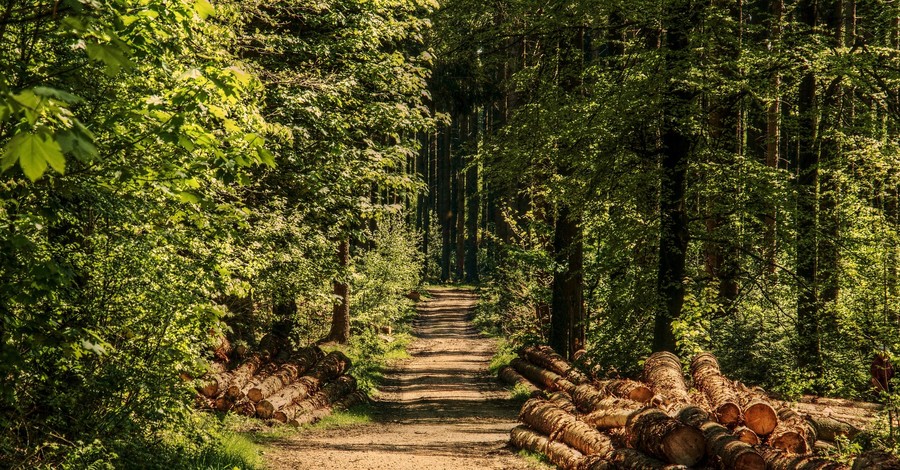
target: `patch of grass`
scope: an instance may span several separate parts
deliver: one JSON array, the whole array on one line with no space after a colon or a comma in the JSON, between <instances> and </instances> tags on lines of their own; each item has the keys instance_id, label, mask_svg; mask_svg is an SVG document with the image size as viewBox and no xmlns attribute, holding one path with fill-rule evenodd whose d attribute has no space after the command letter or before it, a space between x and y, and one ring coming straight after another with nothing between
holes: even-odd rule
<instances>
[{"instance_id":1,"label":"patch of grass","mask_svg":"<svg viewBox=\"0 0 900 470\"><path fill-rule=\"evenodd\" d=\"M517 452L518 456L528 461L533 464L537 465L542 466L552 465L545 455L525 449L522 449Z\"/></svg>"},{"instance_id":2,"label":"patch of grass","mask_svg":"<svg viewBox=\"0 0 900 470\"><path fill-rule=\"evenodd\" d=\"M226 432L220 438L217 444L206 448L201 452L179 465L179 468L202 470L226 470L239 469L254 470L263 468L263 462L259 445L242 435Z\"/></svg>"},{"instance_id":3,"label":"patch of grass","mask_svg":"<svg viewBox=\"0 0 900 470\"><path fill-rule=\"evenodd\" d=\"M513 359L517 357L517 354L512 344L502 339L498 339L497 351L491 360L488 368L492 375L496 375L502 367L507 366Z\"/></svg>"},{"instance_id":4,"label":"patch of grass","mask_svg":"<svg viewBox=\"0 0 900 470\"><path fill-rule=\"evenodd\" d=\"M531 396L531 391L526 387L521 384L517 384L512 388L510 390L510 399L518 401L527 401Z\"/></svg>"},{"instance_id":5,"label":"patch of grass","mask_svg":"<svg viewBox=\"0 0 900 470\"><path fill-rule=\"evenodd\" d=\"M327 429L340 428L368 424L372 422L374 409L370 404L361 404L352 407L346 410L338 410L320 420L316 423L309 425L303 426L303 429Z\"/></svg>"}]
</instances>

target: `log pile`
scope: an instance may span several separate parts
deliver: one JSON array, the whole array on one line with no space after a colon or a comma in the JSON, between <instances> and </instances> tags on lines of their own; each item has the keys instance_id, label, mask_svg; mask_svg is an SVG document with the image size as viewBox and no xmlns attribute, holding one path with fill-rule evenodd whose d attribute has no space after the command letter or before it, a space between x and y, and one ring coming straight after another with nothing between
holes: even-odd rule
<instances>
[{"instance_id":1,"label":"log pile","mask_svg":"<svg viewBox=\"0 0 900 470\"><path fill-rule=\"evenodd\" d=\"M298 351L281 351L277 354L265 353L251 355L230 370L220 366L209 368L214 372L198 380L196 401L199 408L227 412L234 412L247 416L287 423L297 426L316 422L336 409L344 409L366 400L366 396L358 390L355 379L348 374L352 362L342 352L336 351L326 354L315 345Z\"/></svg>"},{"instance_id":2,"label":"log pile","mask_svg":"<svg viewBox=\"0 0 900 470\"><path fill-rule=\"evenodd\" d=\"M850 469L845 465L815 454L818 449L829 448L839 436L852 437L872 421L865 419L877 413L877 405L867 404L858 407L839 401L816 402L810 399L788 404L771 398L763 390L749 387L729 379L723 374L715 357L708 353L698 354L689 365L691 388L686 380L681 359L670 353L655 353L646 359L642 380L598 377L599 367L578 358L577 364L588 366L587 372L583 372L546 346L524 348L517 358L499 372L500 381L529 390L531 397L521 408L520 419L523 424L511 431L512 446L543 454L561 469L665 469L688 468L730 469ZM882 455L864 454L853 468L895 469L896 461Z\"/></svg>"}]
</instances>

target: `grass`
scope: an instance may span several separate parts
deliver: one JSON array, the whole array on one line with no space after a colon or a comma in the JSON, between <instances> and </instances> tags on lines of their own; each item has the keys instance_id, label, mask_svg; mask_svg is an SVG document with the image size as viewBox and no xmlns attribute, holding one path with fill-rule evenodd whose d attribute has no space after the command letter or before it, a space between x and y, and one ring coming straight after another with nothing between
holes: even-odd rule
<instances>
[{"instance_id":1,"label":"grass","mask_svg":"<svg viewBox=\"0 0 900 470\"><path fill-rule=\"evenodd\" d=\"M510 389L510 399L516 401L520 401L524 402L531 398L531 391L526 387L521 384L517 384Z\"/></svg>"},{"instance_id":2,"label":"grass","mask_svg":"<svg viewBox=\"0 0 900 470\"><path fill-rule=\"evenodd\" d=\"M361 404L352 407L349 409L336 411L313 424L303 426L303 429L329 429L349 427L368 424L372 422L372 417L375 410L370 404Z\"/></svg>"},{"instance_id":3,"label":"grass","mask_svg":"<svg viewBox=\"0 0 900 470\"><path fill-rule=\"evenodd\" d=\"M532 464L543 467L550 465L552 465L545 455L525 449L522 449L517 452L518 456L524 459Z\"/></svg>"},{"instance_id":4,"label":"grass","mask_svg":"<svg viewBox=\"0 0 900 470\"><path fill-rule=\"evenodd\" d=\"M236 433L224 432L217 444L208 447L191 458L179 463L180 468L203 470L231 470L235 469L248 470L262 469L264 465L260 446L247 437Z\"/></svg>"}]
</instances>

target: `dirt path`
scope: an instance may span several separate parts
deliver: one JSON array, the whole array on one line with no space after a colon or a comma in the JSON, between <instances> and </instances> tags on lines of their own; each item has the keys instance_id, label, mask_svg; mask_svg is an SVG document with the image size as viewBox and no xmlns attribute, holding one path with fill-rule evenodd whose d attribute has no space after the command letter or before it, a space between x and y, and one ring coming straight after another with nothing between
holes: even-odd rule
<instances>
[{"instance_id":1,"label":"dirt path","mask_svg":"<svg viewBox=\"0 0 900 470\"><path fill-rule=\"evenodd\" d=\"M274 444L266 456L269 466L276 469L514 469L535 468L533 464L512 454L506 447L509 430L515 426L517 406L505 398L509 395L486 371L494 350L494 341L480 336L472 327L467 317L476 300L473 293L463 290L434 290L433 299L420 303L420 315L415 325L416 339L410 347L412 358L397 365L387 376L381 388L382 394L376 404L377 413L372 424L357 427L308 432Z\"/></svg>"}]
</instances>

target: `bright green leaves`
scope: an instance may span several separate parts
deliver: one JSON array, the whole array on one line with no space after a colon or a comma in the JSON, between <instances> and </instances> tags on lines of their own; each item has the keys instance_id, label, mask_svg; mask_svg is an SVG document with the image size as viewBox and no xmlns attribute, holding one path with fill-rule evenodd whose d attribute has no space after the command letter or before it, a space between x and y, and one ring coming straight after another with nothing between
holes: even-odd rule
<instances>
[{"instance_id":1,"label":"bright green leaves","mask_svg":"<svg viewBox=\"0 0 900 470\"><path fill-rule=\"evenodd\" d=\"M106 73L111 76L117 75L123 67L130 67L134 64L127 58L125 48L117 45L105 43L89 43L85 43L85 49L89 58L104 63L106 67Z\"/></svg>"},{"instance_id":2,"label":"bright green leaves","mask_svg":"<svg viewBox=\"0 0 900 470\"><path fill-rule=\"evenodd\" d=\"M5 171L18 162L25 175L34 182L44 174L49 164L55 171L61 174L65 172L65 161L59 144L46 133L37 134L29 133L15 135L6 146L0 166Z\"/></svg>"},{"instance_id":3,"label":"bright green leaves","mask_svg":"<svg viewBox=\"0 0 900 470\"><path fill-rule=\"evenodd\" d=\"M194 5L194 8L199 17L203 19L215 15L215 9L211 3L207 0L197 0Z\"/></svg>"}]
</instances>

